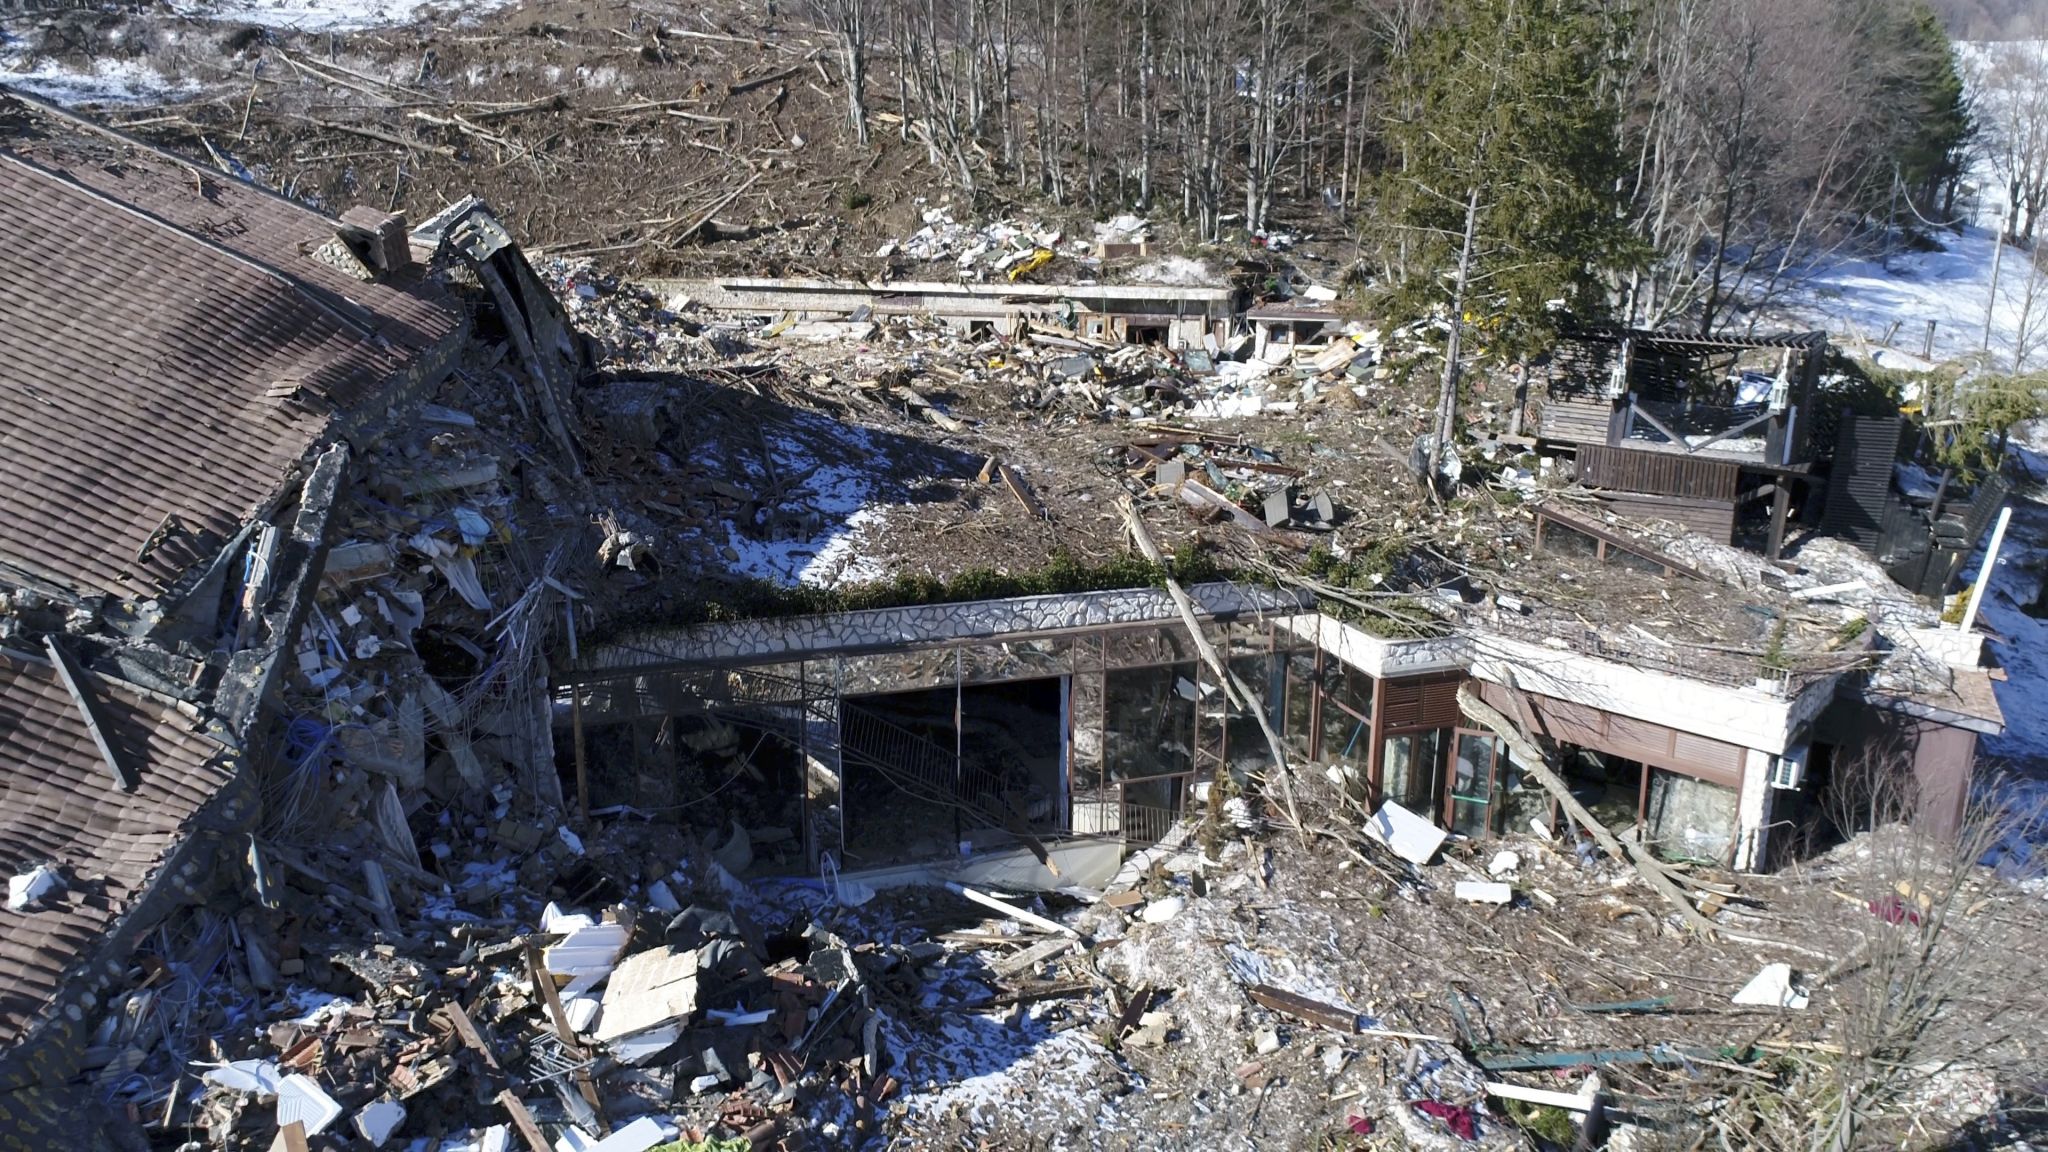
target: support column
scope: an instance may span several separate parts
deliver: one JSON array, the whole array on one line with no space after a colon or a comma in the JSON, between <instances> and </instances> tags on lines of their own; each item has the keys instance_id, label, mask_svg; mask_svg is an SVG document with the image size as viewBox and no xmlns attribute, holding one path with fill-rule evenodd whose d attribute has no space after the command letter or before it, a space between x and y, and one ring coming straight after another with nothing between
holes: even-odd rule
<instances>
[{"instance_id":1,"label":"support column","mask_svg":"<svg viewBox=\"0 0 2048 1152\"><path fill-rule=\"evenodd\" d=\"M1739 793L1733 867L1739 871L1758 871L1767 859L1767 845L1773 805L1769 777L1773 757L1767 752L1751 749L1746 751L1743 775Z\"/></svg>"}]
</instances>

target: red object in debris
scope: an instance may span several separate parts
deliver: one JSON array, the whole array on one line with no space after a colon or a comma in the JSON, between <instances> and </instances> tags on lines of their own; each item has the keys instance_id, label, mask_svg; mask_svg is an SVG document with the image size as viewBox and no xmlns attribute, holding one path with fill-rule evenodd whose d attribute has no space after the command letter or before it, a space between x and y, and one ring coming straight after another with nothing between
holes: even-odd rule
<instances>
[{"instance_id":1,"label":"red object in debris","mask_svg":"<svg viewBox=\"0 0 2048 1152\"><path fill-rule=\"evenodd\" d=\"M1348 1123L1349 1130L1355 1134L1362 1136L1372 1135L1376 1129L1375 1121L1366 1117L1353 1116L1349 1118Z\"/></svg>"},{"instance_id":2,"label":"red object in debris","mask_svg":"<svg viewBox=\"0 0 2048 1152\"><path fill-rule=\"evenodd\" d=\"M1419 1100L1411 1102L1413 1106L1427 1115L1443 1121L1453 1134L1463 1140L1470 1141L1476 1139L1476 1116L1470 1108L1445 1104L1434 1100Z\"/></svg>"},{"instance_id":3,"label":"red object in debris","mask_svg":"<svg viewBox=\"0 0 2048 1152\"><path fill-rule=\"evenodd\" d=\"M1907 923L1917 926L1921 923L1920 913L1908 906L1898 895L1888 895L1882 900L1874 900L1867 902L1868 910L1889 924L1896 925Z\"/></svg>"}]
</instances>

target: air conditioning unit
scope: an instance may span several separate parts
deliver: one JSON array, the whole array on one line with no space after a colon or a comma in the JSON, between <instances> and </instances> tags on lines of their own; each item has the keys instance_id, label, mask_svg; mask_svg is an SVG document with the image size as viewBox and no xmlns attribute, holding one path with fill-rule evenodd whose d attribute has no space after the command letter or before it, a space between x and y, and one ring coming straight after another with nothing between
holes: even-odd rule
<instances>
[{"instance_id":1,"label":"air conditioning unit","mask_svg":"<svg viewBox=\"0 0 2048 1152\"><path fill-rule=\"evenodd\" d=\"M1769 775L1770 787L1785 790L1797 790L1802 788L1809 750L1808 745L1800 745L1788 750L1786 754L1774 758Z\"/></svg>"}]
</instances>

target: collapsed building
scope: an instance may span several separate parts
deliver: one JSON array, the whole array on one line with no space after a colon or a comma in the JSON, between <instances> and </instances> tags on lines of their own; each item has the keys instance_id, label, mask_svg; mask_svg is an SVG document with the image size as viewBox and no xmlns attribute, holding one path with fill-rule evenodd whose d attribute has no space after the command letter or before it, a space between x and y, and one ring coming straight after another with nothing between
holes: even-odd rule
<instances>
[{"instance_id":1,"label":"collapsed building","mask_svg":"<svg viewBox=\"0 0 2048 1152\"><path fill-rule=\"evenodd\" d=\"M595 813L660 814L736 881L850 877L875 888L941 882L1022 890L1109 886L1133 857L1214 812L1250 824L1272 778L1271 729L1292 766L1467 837L1574 834L1556 798L1533 784L1475 700L1555 749L1570 788L1604 823L1668 858L1767 871L1801 850L1796 830L1858 748L1881 736L1901 742L1928 823L1953 830L1969 794L1975 739L2002 726L1976 634L1934 625L1834 633L1813 650L1701 657L1473 579L1428 591L1426 629L1388 631L1284 580L1199 583L1186 605L1150 586L624 627L588 632L602 580L660 577L658 556L601 496L605 428L685 421L635 380L592 381L586 340L487 206L465 199L419 225L357 208L336 219L42 106L6 99L0 157L0 339L9 346L0 419L0 764L13 805L0 842L11 883L0 1057L0 1129L31 1145L76 1141L91 1092L112 1099L146 1060L201 1055L151 1008L233 953L253 984L276 992L310 972L341 968L424 1016L392 971L395 905L504 921L508 890L615 891L576 864ZM1823 525L1862 469L1820 464L1815 340L1732 345L1632 332L1587 336L1620 366L1554 364L1535 422L1542 440L1575 446L1578 478L1610 512L1657 514L1727 544L1757 501L1771 500L1763 554L1778 556L1793 512ZM1232 288L834 283L736 278L661 289L770 330L934 315L970 339L1052 333L1050 348L1091 358L1113 341L1298 367L1348 393L1361 345L1322 307L1245 303ZM1611 569L1702 590L1764 637L1831 586L1748 573L1737 581L1571 503L1536 502L1530 551L1563 574ZM1170 429L1121 461L1142 496L1262 533L1297 513L1216 479L1274 463ZM457 1046L496 1060L454 1000L446 1033L395 1072L315 1060L301 1031L277 1045L365 1115L433 1090ZM1778 369L1717 412L1677 394L1648 400L1650 366L1702 352L1778 355ZM537 1058L578 1124L577 1040L547 965L535 962L535 997L556 1023ZM378 924L386 944L363 948L291 909L288 882ZM832 945L819 943L780 1012L822 1021ZM630 923L559 915L566 977L578 933L629 936ZM883 1084L872 1035L845 1045L867 1099ZM182 1105L176 1065L168 1089L143 1077L166 1129ZM719 1086L747 1078L696 1053ZM669 520L702 519L694 504L661 503Z\"/></svg>"},{"instance_id":2,"label":"collapsed building","mask_svg":"<svg viewBox=\"0 0 2048 1152\"><path fill-rule=\"evenodd\" d=\"M325 580L360 558L333 552L337 508L352 505L362 458L394 419L407 419L451 376L471 340L470 317L441 274L416 258L403 219L354 209L339 220L37 103L0 98L0 217L6 405L0 408L0 500L0 732L10 804L0 851L11 875L0 1130L24 1147L89 1147L101 1136L75 1076L116 1084L131 1066L107 1029L134 1031L158 993L136 988L136 946L224 893L267 891L261 838L276 827L279 766L292 722L279 708L281 686L307 664L299 642ZM165 973L159 957L141 989Z\"/></svg>"}]
</instances>

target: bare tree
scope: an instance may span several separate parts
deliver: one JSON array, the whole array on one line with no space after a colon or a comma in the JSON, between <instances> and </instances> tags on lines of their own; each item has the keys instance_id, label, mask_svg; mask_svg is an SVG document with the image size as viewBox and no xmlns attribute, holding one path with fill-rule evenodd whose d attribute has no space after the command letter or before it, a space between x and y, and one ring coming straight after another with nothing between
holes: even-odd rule
<instances>
[{"instance_id":1,"label":"bare tree","mask_svg":"<svg viewBox=\"0 0 2048 1152\"><path fill-rule=\"evenodd\" d=\"M837 38L848 104L847 111L849 128L856 142L864 146L868 141L865 99L867 64L869 0L812 0L817 19Z\"/></svg>"},{"instance_id":2,"label":"bare tree","mask_svg":"<svg viewBox=\"0 0 2048 1152\"><path fill-rule=\"evenodd\" d=\"M1985 138L1985 155L2005 194L2004 232L2024 246L2032 246L2040 214L2048 205L2048 42L2033 40L1990 44L1976 78L1976 105Z\"/></svg>"}]
</instances>

